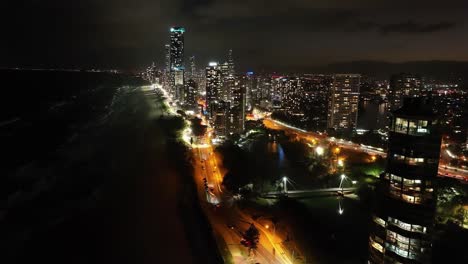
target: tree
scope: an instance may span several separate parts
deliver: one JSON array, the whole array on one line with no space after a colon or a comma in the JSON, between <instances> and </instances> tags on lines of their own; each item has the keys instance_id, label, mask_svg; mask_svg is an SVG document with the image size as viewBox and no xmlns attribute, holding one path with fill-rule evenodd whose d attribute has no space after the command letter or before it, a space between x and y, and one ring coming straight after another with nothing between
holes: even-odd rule
<instances>
[{"instance_id":1,"label":"tree","mask_svg":"<svg viewBox=\"0 0 468 264\"><path fill-rule=\"evenodd\" d=\"M192 131L195 136L200 137L204 135L205 134L207 130L207 126L201 124L202 120L199 118L195 118L191 120L192 127Z\"/></svg>"},{"instance_id":2,"label":"tree","mask_svg":"<svg viewBox=\"0 0 468 264\"><path fill-rule=\"evenodd\" d=\"M258 230L254 225L255 224L251 224L249 228L250 229L247 229L244 235L244 239L249 242L247 244L249 248L249 250L253 250L256 249L259 241L259 238L260 234Z\"/></svg>"}]
</instances>

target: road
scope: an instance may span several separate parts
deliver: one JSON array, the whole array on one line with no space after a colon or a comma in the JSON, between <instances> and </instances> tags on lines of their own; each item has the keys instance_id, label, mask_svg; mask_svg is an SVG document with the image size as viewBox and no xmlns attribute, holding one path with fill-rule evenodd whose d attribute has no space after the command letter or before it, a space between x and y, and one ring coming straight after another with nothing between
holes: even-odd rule
<instances>
[{"instance_id":1,"label":"road","mask_svg":"<svg viewBox=\"0 0 468 264\"><path fill-rule=\"evenodd\" d=\"M313 132L309 132L298 128L293 127L278 121L268 118L266 118L262 121L267 128L275 130L282 130L292 134L294 134L303 139L314 142L318 140L325 140L333 143L344 149L352 150L361 152L365 152L372 155L378 155L386 158L386 153L381 149L370 146L362 145L340 139L332 138L327 137L326 135ZM448 177L463 181L468 182L468 170L465 169L448 166L441 164L439 167L439 177Z\"/></svg>"},{"instance_id":2,"label":"road","mask_svg":"<svg viewBox=\"0 0 468 264\"><path fill-rule=\"evenodd\" d=\"M215 234L218 239L218 244L220 251L225 257L225 262L242 263L293 263L285 253L281 245L281 239L261 225L256 222L249 216L237 208L231 196L223 190L222 181L222 176L225 170L218 164L221 164L220 158L213 150L213 146L208 143L209 139L205 137L205 144L194 146L192 149L194 157L193 163L195 171L195 179L198 186L199 198L203 208L209 220ZM243 232L249 228L251 222L259 229L260 235L260 240L257 250L249 256L247 248L240 244ZM205 190L203 178L206 178L208 186L210 186L209 191ZM215 205L219 202L219 206Z\"/></svg>"}]
</instances>

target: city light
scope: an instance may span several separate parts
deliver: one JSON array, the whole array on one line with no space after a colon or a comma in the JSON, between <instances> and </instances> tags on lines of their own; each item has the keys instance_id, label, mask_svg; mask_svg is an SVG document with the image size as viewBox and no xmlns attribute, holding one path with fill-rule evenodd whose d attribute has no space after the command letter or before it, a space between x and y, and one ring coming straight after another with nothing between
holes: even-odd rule
<instances>
[{"instance_id":1,"label":"city light","mask_svg":"<svg viewBox=\"0 0 468 264\"><path fill-rule=\"evenodd\" d=\"M324 153L324 148L320 146L316 147L315 151L317 155L322 156Z\"/></svg>"},{"instance_id":2,"label":"city light","mask_svg":"<svg viewBox=\"0 0 468 264\"><path fill-rule=\"evenodd\" d=\"M337 162L337 163L339 167L343 167L344 165L344 159L343 158L339 158Z\"/></svg>"}]
</instances>

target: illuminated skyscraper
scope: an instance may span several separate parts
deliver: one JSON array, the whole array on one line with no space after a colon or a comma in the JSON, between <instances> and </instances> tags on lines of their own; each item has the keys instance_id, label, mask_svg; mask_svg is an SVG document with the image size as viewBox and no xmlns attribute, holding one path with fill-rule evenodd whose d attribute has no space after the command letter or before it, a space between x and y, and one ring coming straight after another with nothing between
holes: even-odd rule
<instances>
[{"instance_id":1,"label":"illuminated skyscraper","mask_svg":"<svg viewBox=\"0 0 468 264\"><path fill-rule=\"evenodd\" d=\"M213 120L214 128L216 135L216 136L221 137L227 136L228 132L228 118L230 106L230 102L221 101L213 105L212 109L213 113Z\"/></svg>"},{"instance_id":2,"label":"illuminated skyscraper","mask_svg":"<svg viewBox=\"0 0 468 264\"><path fill-rule=\"evenodd\" d=\"M170 72L171 68L171 48L170 44L165 44L165 72Z\"/></svg>"},{"instance_id":3,"label":"illuminated skyscraper","mask_svg":"<svg viewBox=\"0 0 468 264\"><path fill-rule=\"evenodd\" d=\"M246 98L246 92L247 78L244 74L236 77L232 92L232 97L230 113L230 125L229 132L234 133L240 133L244 130L245 120Z\"/></svg>"},{"instance_id":4,"label":"illuminated skyscraper","mask_svg":"<svg viewBox=\"0 0 468 264\"><path fill-rule=\"evenodd\" d=\"M354 74L335 74L333 77L333 82L330 91L328 114L328 128L338 130L355 128L357 121L360 86L360 75Z\"/></svg>"},{"instance_id":5,"label":"illuminated skyscraper","mask_svg":"<svg viewBox=\"0 0 468 264\"><path fill-rule=\"evenodd\" d=\"M257 84L257 79L253 71L252 73L251 71L246 73L247 80L246 89L246 108L249 110L257 103L259 102L259 96Z\"/></svg>"},{"instance_id":6,"label":"illuminated skyscraper","mask_svg":"<svg viewBox=\"0 0 468 264\"><path fill-rule=\"evenodd\" d=\"M231 101L232 99L232 88L233 90L235 76L229 73L229 65L226 61L225 63L218 65L222 75L222 87L220 95L219 95L221 100L227 101Z\"/></svg>"},{"instance_id":7,"label":"illuminated skyscraper","mask_svg":"<svg viewBox=\"0 0 468 264\"><path fill-rule=\"evenodd\" d=\"M387 166L385 171L381 176L377 202L373 217L372 229L369 238L369 263L431 263L431 238L433 234L433 223L435 211L435 188L434 183L438 173L438 164L440 153L441 137L437 124L436 116L432 109L432 105L427 98L406 98L403 107L393 112L389 135L389 142L387 154Z\"/></svg>"},{"instance_id":8,"label":"illuminated skyscraper","mask_svg":"<svg viewBox=\"0 0 468 264\"><path fill-rule=\"evenodd\" d=\"M170 30L170 60L171 82L171 89L176 98L180 100L183 93L184 85L184 37L185 29L182 27L171 27Z\"/></svg>"},{"instance_id":9,"label":"illuminated skyscraper","mask_svg":"<svg viewBox=\"0 0 468 264\"><path fill-rule=\"evenodd\" d=\"M186 77L189 79L191 79L197 81L197 74L196 67L195 56L191 56L189 59L189 66L188 73Z\"/></svg>"},{"instance_id":10,"label":"illuminated skyscraper","mask_svg":"<svg viewBox=\"0 0 468 264\"><path fill-rule=\"evenodd\" d=\"M210 62L208 68L207 66L205 71L206 81L206 104L207 110L212 117L213 111L212 113L213 108L216 104L216 103L221 101L220 99L222 84L222 74L216 62Z\"/></svg>"},{"instance_id":11,"label":"illuminated skyscraper","mask_svg":"<svg viewBox=\"0 0 468 264\"><path fill-rule=\"evenodd\" d=\"M390 112L395 110L401 107L403 103L403 99L409 97L416 97L421 96L422 86L422 80L420 76L404 73L391 76L390 83L390 88L388 96L388 109Z\"/></svg>"},{"instance_id":12,"label":"illuminated skyscraper","mask_svg":"<svg viewBox=\"0 0 468 264\"><path fill-rule=\"evenodd\" d=\"M232 49L230 49L228 53L228 58L227 62L228 66L228 74L233 75L235 75L235 69L234 60L232 54Z\"/></svg>"},{"instance_id":13,"label":"illuminated skyscraper","mask_svg":"<svg viewBox=\"0 0 468 264\"><path fill-rule=\"evenodd\" d=\"M162 84L164 88L170 90L172 85L171 83L172 77L171 78L170 59L170 44L165 44L165 54L164 63L165 61L164 67Z\"/></svg>"},{"instance_id":14,"label":"illuminated skyscraper","mask_svg":"<svg viewBox=\"0 0 468 264\"><path fill-rule=\"evenodd\" d=\"M196 108L197 106L196 96L198 92L198 86L196 82L194 80L190 79L185 83L184 98L184 104L187 109L191 110Z\"/></svg>"},{"instance_id":15,"label":"illuminated skyscraper","mask_svg":"<svg viewBox=\"0 0 468 264\"><path fill-rule=\"evenodd\" d=\"M170 29L170 64L171 70L179 70L184 68L184 37L185 29L182 27L173 27L171 28Z\"/></svg>"}]
</instances>

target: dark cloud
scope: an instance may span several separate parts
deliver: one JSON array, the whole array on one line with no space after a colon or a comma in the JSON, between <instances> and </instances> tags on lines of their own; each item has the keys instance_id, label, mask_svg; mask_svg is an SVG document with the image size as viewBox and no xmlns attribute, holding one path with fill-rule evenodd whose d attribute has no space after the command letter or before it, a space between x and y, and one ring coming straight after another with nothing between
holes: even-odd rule
<instances>
[{"instance_id":1,"label":"dark cloud","mask_svg":"<svg viewBox=\"0 0 468 264\"><path fill-rule=\"evenodd\" d=\"M228 49L233 48L240 69L264 67L279 68L324 64L335 61L361 59L392 60L437 59L443 60L458 59L468 59L468 55L463 51L468 44L466 8L450 5L451 0L444 1L444 8L433 8L435 1L413 1L402 8L403 0L386 1L354 0L343 1L337 0L185 0L86 0L74 1L52 0L8 0L0 7L0 28L2 35L0 46L0 66L52 66L113 67L132 68L163 60L164 46L168 41L170 26L179 25L186 27L186 55L196 55L199 65L204 65L209 59L223 60ZM440 38L439 32L447 33L446 38ZM408 35L412 36L408 42Z\"/></svg>"},{"instance_id":2,"label":"dark cloud","mask_svg":"<svg viewBox=\"0 0 468 264\"><path fill-rule=\"evenodd\" d=\"M458 25L454 22L442 22L427 24L417 23L413 21L409 20L404 22L384 25L380 27L380 31L384 34L396 33L411 34L420 34L431 33L449 30L454 28Z\"/></svg>"}]
</instances>

